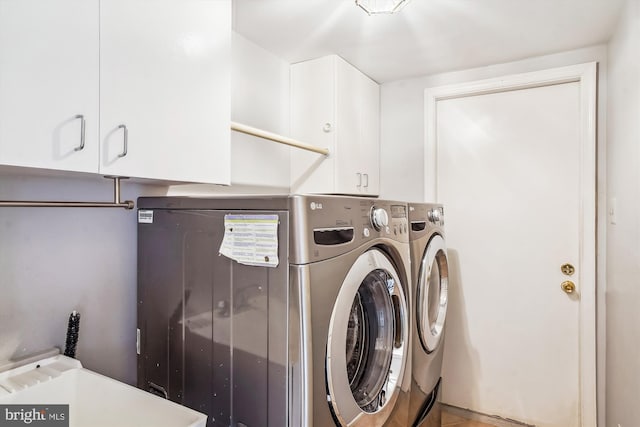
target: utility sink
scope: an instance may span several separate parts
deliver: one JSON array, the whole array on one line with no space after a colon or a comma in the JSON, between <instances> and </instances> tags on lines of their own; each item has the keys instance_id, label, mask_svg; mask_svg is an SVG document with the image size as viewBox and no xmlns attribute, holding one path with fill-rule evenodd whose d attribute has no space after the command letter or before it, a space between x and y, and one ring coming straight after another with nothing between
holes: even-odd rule
<instances>
[{"instance_id":1,"label":"utility sink","mask_svg":"<svg viewBox=\"0 0 640 427\"><path fill-rule=\"evenodd\" d=\"M0 373L0 405L11 404L44 405L69 404L69 427L206 427L206 415L83 368L79 361L62 355L58 355L37 361Z\"/></svg>"}]
</instances>

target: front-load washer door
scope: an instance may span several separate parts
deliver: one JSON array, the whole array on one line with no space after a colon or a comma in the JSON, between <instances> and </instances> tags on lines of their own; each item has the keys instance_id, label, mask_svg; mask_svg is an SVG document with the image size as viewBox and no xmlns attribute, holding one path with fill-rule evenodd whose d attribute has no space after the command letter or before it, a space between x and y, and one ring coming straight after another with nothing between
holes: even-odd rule
<instances>
[{"instance_id":1,"label":"front-load washer door","mask_svg":"<svg viewBox=\"0 0 640 427\"><path fill-rule=\"evenodd\" d=\"M326 365L328 401L334 416L343 426L382 426L388 417L396 401L406 364L408 335L407 304L398 272L385 253L378 249L371 249L360 256L349 271L340 290L333 309L329 327Z\"/></svg>"},{"instance_id":2,"label":"front-load washer door","mask_svg":"<svg viewBox=\"0 0 640 427\"><path fill-rule=\"evenodd\" d=\"M436 350L442 338L447 311L448 297L448 263L445 242L442 236L436 234L430 240L423 256L419 272L416 299L416 309L418 333L423 348L429 353Z\"/></svg>"}]
</instances>

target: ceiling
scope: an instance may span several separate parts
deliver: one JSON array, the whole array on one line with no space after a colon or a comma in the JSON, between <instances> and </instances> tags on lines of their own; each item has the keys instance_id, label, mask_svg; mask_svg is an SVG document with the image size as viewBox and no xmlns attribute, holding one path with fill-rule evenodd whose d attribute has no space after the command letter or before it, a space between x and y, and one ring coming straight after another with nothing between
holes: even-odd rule
<instances>
[{"instance_id":1,"label":"ceiling","mask_svg":"<svg viewBox=\"0 0 640 427\"><path fill-rule=\"evenodd\" d=\"M506 62L594 45L608 41L615 27L623 0L412 0L398 14L369 16L355 5L354 0L234 0L234 31L291 63L336 53L380 83L412 77Z\"/></svg>"}]
</instances>

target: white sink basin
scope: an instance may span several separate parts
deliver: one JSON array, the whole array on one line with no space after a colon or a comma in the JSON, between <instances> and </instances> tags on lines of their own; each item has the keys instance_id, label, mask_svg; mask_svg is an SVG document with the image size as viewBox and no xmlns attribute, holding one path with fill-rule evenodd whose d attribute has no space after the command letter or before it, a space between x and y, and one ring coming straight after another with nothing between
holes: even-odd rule
<instances>
[{"instance_id":1,"label":"white sink basin","mask_svg":"<svg viewBox=\"0 0 640 427\"><path fill-rule=\"evenodd\" d=\"M34 362L24 366L0 373L0 404L30 404L34 405L61 404L69 404L69 427L206 427L206 415L83 368L78 360L59 355Z\"/></svg>"}]
</instances>

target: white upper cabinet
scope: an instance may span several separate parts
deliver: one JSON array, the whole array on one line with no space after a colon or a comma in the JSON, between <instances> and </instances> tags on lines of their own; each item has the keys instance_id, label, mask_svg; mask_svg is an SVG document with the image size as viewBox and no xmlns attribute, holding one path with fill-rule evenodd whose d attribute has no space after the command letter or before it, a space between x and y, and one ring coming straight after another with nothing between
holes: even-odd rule
<instances>
[{"instance_id":1,"label":"white upper cabinet","mask_svg":"<svg viewBox=\"0 0 640 427\"><path fill-rule=\"evenodd\" d=\"M366 175L364 178L363 187L365 194L378 195L380 191L380 87L376 82L368 78L360 79L360 96L364 106L361 111L361 145L360 154L363 160L363 170Z\"/></svg>"},{"instance_id":2,"label":"white upper cabinet","mask_svg":"<svg viewBox=\"0 0 640 427\"><path fill-rule=\"evenodd\" d=\"M100 44L100 138L101 142L100 173L107 174L180 181L228 184L230 179L230 127L231 2L227 0L102 0L100 4L101 31Z\"/></svg>"},{"instance_id":3,"label":"white upper cabinet","mask_svg":"<svg viewBox=\"0 0 640 427\"><path fill-rule=\"evenodd\" d=\"M228 184L230 175L230 94L231 0L0 0L0 164L98 173L160 180Z\"/></svg>"},{"instance_id":4,"label":"white upper cabinet","mask_svg":"<svg viewBox=\"0 0 640 427\"><path fill-rule=\"evenodd\" d=\"M292 137L315 146L328 148L331 154L326 157L300 150L292 150L292 192L364 195L374 196L379 194L379 155L380 143L379 132L380 102L379 85L338 56L333 55L292 65L291 84Z\"/></svg>"},{"instance_id":5,"label":"white upper cabinet","mask_svg":"<svg viewBox=\"0 0 640 427\"><path fill-rule=\"evenodd\" d=\"M0 0L0 164L88 172L98 172L98 137L99 53L98 0Z\"/></svg>"}]
</instances>

